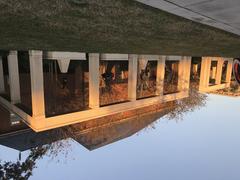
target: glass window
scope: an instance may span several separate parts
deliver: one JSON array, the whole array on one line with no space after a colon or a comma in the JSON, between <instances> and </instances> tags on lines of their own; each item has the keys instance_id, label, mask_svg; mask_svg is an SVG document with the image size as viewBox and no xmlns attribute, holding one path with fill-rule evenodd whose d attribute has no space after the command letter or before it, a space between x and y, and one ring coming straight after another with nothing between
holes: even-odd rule
<instances>
[{"instance_id":1,"label":"glass window","mask_svg":"<svg viewBox=\"0 0 240 180\"><path fill-rule=\"evenodd\" d=\"M43 62L44 80L44 87L45 105L46 115L47 117L75 112L83 110L88 109L89 103L89 96L88 89L89 91L88 71L89 73L88 66L88 60L74 60L70 61L70 64L67 73L61 73L57 60L49 60L45 59Z\"/></svg>"},{"instance_id":2,"label":"glass window","mask_svg":"<svg viewBox=\"0 0 240 180\"><path fill-rule=\"evenodd\" d=\"M179 61L166 61L165 68L164 85L164 95L168 94L177 93L178 91L178 77L179 65Z\"/></svg>"},{"instance_id":3,"label":"glass window","mask_svg":"<svg viewBox=\"0 0 240 180\"><path fill-rule=\"evenodd\" d=\"M18 54L18 63L19 75L20 89L20 93L21 101L17 106L24 111L30 115L32 115L32 104L31 85L31 81L30 70L29 53L26 51L19 51Z\"/></svg>"},{"instance_id":4,"label":"glass window","mask_svg":"<svg viewBox=\"0 0 240 180\"><path fill-rule=\"evenodd\" d=\"M201 66L201 57L194 57L192 58L191 67L191 74L190 78L191 82L191 87L194 88L198 89L200 80Z\"/></svg>"},{"instance_id":5,"label":"glass window","mask_svg":"<svg viewBox=\"0 0 240 180\"><path fill-rule=\"evenodd\" d=\"M222 70L221 83L226 83L227 69L228 65L228 61L224 61L223 65Z\"/></svg>"},{"instance_id":6,"label":"glass window","mask_svg":"<svg viewBox=\"0 0 240 180\"><path fill-rule=\"evenodd\" d=\"M8 57L6 56L2 56L3 69L4 77L4 81L5 91L2 95L1 93L1 96L9 101L10 101L10 92L9 77L8 62Z\"/></svg>"},{"instance_id":7,"label":"glass window","mask_svg":"<svg viewBox=\"0 0 240 180\"><path fill-rule=\"evenodd\" d=\"M217 63L219 62L215 61L212 61L211 64L210 72L209 85L215 85L216 83L217 69Z\"/></svg>"},{"instance_id":8,"label":"glass window","mask_svg":"<svg viewBox=\"0 0 240 180\"><path fill-rule=\"evenodd\" d=\"M100 106L103 106L128 101L128 61L105 61L101 60L100 63Z\"/></svg>"},{"instance_id":9,"label":"glass window","mask_svg":"<svg viewBox=\"0 0 240 180\"><path fill-rule=\"evenodd\" d=\"M143 60L139 60L138 62L137 87L137 99L138 99L155 96L156 94L156 85L157 67L157 61L151 61Z\"/></svg>"}]
</instances>

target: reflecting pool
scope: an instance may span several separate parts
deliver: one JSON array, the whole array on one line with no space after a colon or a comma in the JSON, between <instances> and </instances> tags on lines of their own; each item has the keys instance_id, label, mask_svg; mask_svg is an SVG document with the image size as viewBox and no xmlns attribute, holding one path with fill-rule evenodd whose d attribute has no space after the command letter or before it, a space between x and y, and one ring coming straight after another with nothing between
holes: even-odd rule
<instances>
[{"instance_id":1,"label":"reflecting pool","mask_svg":"<svg viewBox=\"0 0 240 180\"><path fill-rule=\"evenodd\" d=\"M214 180L225 179L232 179L236 180L240 178L239 165L240 158L239 153L240 149L239 136L240 121L238 117L239 105L239 98L208 94L205 106L190 112L184 114L180 117L171 118L168 113L163 113L153 117L141 118L104 126L81 132L76 135L78 139L69 138L62 140L49 143L34 149L21 152L9 147L6 142L1 141L0 151L1 163L3 165L4 161L15 162L20 158L20 162L24 162L28 158L31 153L36 155L35 168L32 169L32 174L31 179L109 179L146 179L201 179L210 179ZM31 135L25 131L20 133L26 133L25 140L18 140L27 144L28 142L27 138L37 139L39 138L43 140L45 135L43 133L41 138L36 135ZM52 137L50 132L46 137Z\"/></svg>"},{"instance_id":2,"label":"reflecting pool","mask_svg":"<svg viewBox=\"0 0 240 180\"><path fill-rule=\"evenodd\" d=\"M225 8L226 0L214 1L198 0L194 3L187 0L178 3L173 0L55 0L17 1L13 0L0 0L0 153L0 180L67 180L160 180L240 180L240 144L239 140L240 130L239 114L240 100L240 58L239 54L240 40L240 28L236 11L240 1L231 0Z\"/></svg>"},{"instance_id":3,"label":"reflecting pool","mask_svg":"<svg viewBox=\"0 0 240 180\"><path fill-rule=\"evenodd\" d=\"M238 140L240 125L238 118L238 111L240 99L240 87L233 74L234 58L216 57L204 57L128 54L114 54L36 50L22 51L10 50L0 54L0 179L82 179L86 180L101 179L107 180L118 179L165 179L169 180L180 179L188 180L195 179L209 179L214 180L225 179L238 180L240 176L238 169L240 145Z\"/></svg>"}]
</instances>

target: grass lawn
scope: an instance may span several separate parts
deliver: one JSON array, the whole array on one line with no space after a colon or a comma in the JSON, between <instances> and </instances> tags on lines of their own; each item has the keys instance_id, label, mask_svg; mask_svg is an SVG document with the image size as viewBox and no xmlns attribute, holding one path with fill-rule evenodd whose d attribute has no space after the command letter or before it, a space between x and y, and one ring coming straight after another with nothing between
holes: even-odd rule
<instances>
[{"instance_id":1,"label":"grass lawn","mask_svg":"<svg viewBox=\"0 0 240 180\"><path fill-rule=\"evenodd\" d=\"M202 56L206 55L235 57L240 55L240 37L208 26L202 25L138 3L133 0L0 0L0 49L16 49L23 50L30 49L55 50L93 52L124 53L159 54Z\"/></svg>"}]
</instances>

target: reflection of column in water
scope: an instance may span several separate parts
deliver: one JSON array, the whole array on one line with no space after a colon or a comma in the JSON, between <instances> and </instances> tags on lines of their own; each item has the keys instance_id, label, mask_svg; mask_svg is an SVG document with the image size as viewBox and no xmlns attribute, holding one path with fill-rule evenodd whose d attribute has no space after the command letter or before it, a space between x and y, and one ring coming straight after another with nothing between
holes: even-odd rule
<instances>
[{"instance_id":1,"label":"reflection of column in water","mask_svg":"<svg viewBox=\"0 0 240 180\"><path fill-rule=\"evenodd\" d=\"M139 70L141 73L141 70L145 70L147 66L148 62L148 60L142 59L140 59L139 62Z\"/></svg>"},{"instance_id":2,"label":"reflection of column in water","mask_svg":"<svg viewBox=\"0 0 240 180\"><path fill-rule=\"evenodd\" d=\"M172 70L171 68L172 72L172 83L175 83L175 80L177 83L178 75L178 63L172 63Z\"/></svg>"},{"instance_id":3,"label":"reflection of column in water","mask_svg":"<svg viewBox=\"0 0 240 180\"><path fill-rule=\"evenodd\" d=\"M57 108L57 101L56 103L57 99L57 86L58 78L57 65L57 61L54 61L54 69L55 75L54 73L55 81L56 85L55 83L54 94L54 110L56 114Z\"/></svg>"},{"instance_id":4,"label":"reflection of column in water","mask_svg":"<svg viewBox=\"0 0 240 180\"><path fill-rule=\"evenodd\" d=\"M216 70L217 68L216 67L212 67L211 73L210 77L212 78L210 79L216 79Z\"/></svg>"},{"instance_id":5,"label":"reflection of column in water","mask_svg":"<svg viewBox=\"0 0 240 180\"><path fill-rule=\"evenodd\" d=\"M121 71L121 77L122 81L124 78L125 80L124 71Z\"/></svg>"},{"instance_id":6,"label":"reflection of column in water","mask_svg":"<svg viewBox=\"0 0 240 180\"><path fill-rule=\"evenodd\" d=\"M192 72L193 76L192 75L193 80L197 80L198 78L198 66L200 65L196 64L193 64L192 68Z\"/></svg>"},{"instance_id":7,"label":"reflection of column in water","mask_svg":"<svg viewBox=\"0 0 240 180\"><path fill-rule=\"evenodd\" d=\"M139 59L138 71L139 77L138 76L139 87L136 88L140 90L140 97L144 96L143 95L144 83L145 79L144 81L145 71L147 67L148 61L149 60L143 59Z\"/></svg>"},{"instance_id":8,"label":"reflection of column in water","mask_svg":"<svg viewBox=\"0 0 240 180\"><path fill-rule=\"evenodd\" d=\"M116 65L113 65L112 69L111 70L112 75L113 74L112 80L118 79L117 78Z\"/></svg>"},{"instance_id":9,"label":"reflection of column in water","mask_svg":"<svg viewBox=\"0 0 240 180\"><path fill-rule=\"evenodd\" d=\"M198 64L193 64L193 66L192 70L194 74L197 74L198 68Z\"/></svg>"}]
</instances>

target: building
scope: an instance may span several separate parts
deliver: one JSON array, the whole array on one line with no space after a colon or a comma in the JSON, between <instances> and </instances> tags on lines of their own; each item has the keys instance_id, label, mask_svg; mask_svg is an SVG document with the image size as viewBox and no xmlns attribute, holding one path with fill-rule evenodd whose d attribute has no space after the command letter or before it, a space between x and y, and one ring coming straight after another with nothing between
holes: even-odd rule
<instances>
[{"instance_id":1,"label":"building","mask_svg":"<svg viewBox=\"0 0 240 180\"><path fill-rule=\"evenodd\" d=\"M43 131L116 114L161 103L169 102L188 97L189 93L191 64L191 57L185 56L142 55L130 54L106 54L71 52L60 52L31 50L29 51L9 51L8 55L3 55L0 59L0 104L22 118L24 122L36 132ZM231 59L227 59L228 65L227 72L226 83L220 85L224 58L219 58L203 57L201 63L200 91L206 91L219 88L220 89L228 86L228 80L231 75ZM210 73L215 71L211 67L212 60L217 60L216 81L216 86L209 87L209 82Z\"/></svg>"},{"instance_id":2,"label":"building","mask_svg":"<svg viewBox=\"0 0 240 180\"><path fill-rule=\"evenodd\" d=\"M191 74L191 81L195 83L195 88L196 88L201 92L210 92L221 89L229 88L232 80L232 72L233 60L232 58L214 57L193 57L192 59Z\"/></svg>"},{"instance_id":3,"label":"building","mask_svg":"<svg viewBox=\"0 0 240 180\"><path fill-rule=\"evenodd\" d=\"M9 125L0 128L5 130L0 132L0 145L14 149L22 152L30 149L47 145L53 148L68 148L64 146L58 147L58 143L54 144L56 141L69 139L70 138L81 144L89 150L93 150L128 137L135 134L143 129L148 128L152 124L158 120L165 115L175 107L175 102L169 102L167 103L150 106L147 108L138 109L138 111L132 110L125 113L120 113L116 116L109 116L106 118L101 118L95 119L81 123L79 123L64 127L36 133L30 128L23 127L21 124L17 124L13 125L9 116L10 113L2 108L0 109L0 113L4 118L4 122Z\"/></svg>"}]
</instances>

